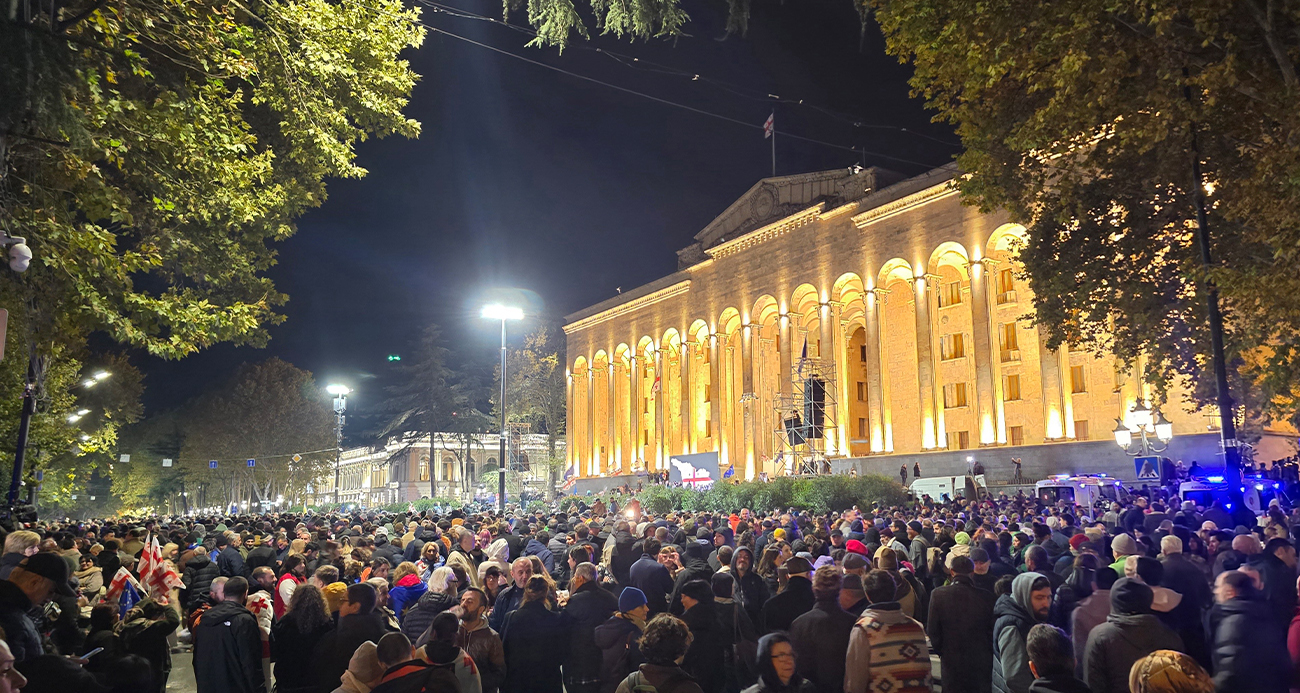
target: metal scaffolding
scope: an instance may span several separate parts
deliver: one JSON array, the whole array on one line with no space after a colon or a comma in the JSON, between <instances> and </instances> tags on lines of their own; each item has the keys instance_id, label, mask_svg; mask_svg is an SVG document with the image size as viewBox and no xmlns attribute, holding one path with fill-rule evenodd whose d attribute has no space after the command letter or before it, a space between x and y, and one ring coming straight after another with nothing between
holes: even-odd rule
<instances>
[{"instance_id":1,"label":"metal scaffolding","mask_svg":"<svg viewBox=\"0 0 1300 693\"><path fill-rule=\"evenodd\" d=\"M802 358L792 365L790 372L790 393L779 396L776 403L777 425L774 435L777 451L775 475L808 475L829 473L830 466L825 454L825 439L827 431L836 429L834 414L837 410L835 395L837 391L835 363L829 359Z\"/></svg>"}]
</instances>

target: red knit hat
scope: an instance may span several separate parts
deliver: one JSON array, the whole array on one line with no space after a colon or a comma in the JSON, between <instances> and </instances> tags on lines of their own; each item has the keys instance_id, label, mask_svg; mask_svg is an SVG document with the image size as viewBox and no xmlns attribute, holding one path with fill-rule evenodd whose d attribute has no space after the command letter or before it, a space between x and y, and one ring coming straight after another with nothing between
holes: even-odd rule
<instances>
[{"instance_id":1,"label":"red knit hat","mask_svg":"<svg viewBox=\"0 0 1300 693\"><path fill-rule=\"evenodd\" d=\"M1088 541L1087 536L1081 533L1070 538L1069 543L1071 549L1077 551L1079 550L1082 545Z\"/></svg>"},{"instance_id":2,"label":"red knit hat","mask_svg":"<svg viewBox=\"0 0 1300 693\"><path fill-rule=\"evenodd\" d=\"M869 557L869 556L866 546L861 541L855 540L846 541L845 548L847 552L859 554L865 557Z\"/></svg>"}]
</instances>

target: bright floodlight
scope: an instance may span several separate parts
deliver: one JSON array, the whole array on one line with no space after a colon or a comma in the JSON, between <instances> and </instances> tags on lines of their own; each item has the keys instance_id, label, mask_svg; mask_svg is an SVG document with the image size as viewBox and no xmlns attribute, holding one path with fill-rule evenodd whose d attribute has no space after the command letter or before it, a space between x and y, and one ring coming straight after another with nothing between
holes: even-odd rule
<instances>
[{"instance_id":1,"label":"bright floodlight","mask_svg":"<svg viewBox=\"0 0 1300 693\"><path fill-rule=\"evenodd\" d=\"M480 317L493 320L521 320L524 316L522 309L515 307L511 307L498 304L490 304L483 307Z\"/></svg>"},{"instance_id":2,"label":"bright floodlight","mask_svg":"<svg viewBox=\"0 0 1300 693\"><path fill-rule=\"evenodd\" d=\"M1132 432L1122 420L1117 419L1117 426L1113 431L1116 443L1122 448L1126 449L1132 444Z\"/></svg>"},{"instance_id":3,"label":"bright floodlight","mask_svg":"<svg viewBox=\"0 0 1300 693\"><path fill-rule=\"evenodd\" d=\"M99 371L92 376L92 379L97 382L101 381L110 377L111 373L107 371Z\"/></svg>"},{"instance_id":4,"label":"bright floodlight","mask_svg":"<svg viewBox=\"0 0 1300 693\"><path fill-rule=\"evenodd\" d=\"M339 384L332 384L327 387L327 392L336 396L343 396L350 393L351 389L346 386Z\"/></svg>"}]
</instances>

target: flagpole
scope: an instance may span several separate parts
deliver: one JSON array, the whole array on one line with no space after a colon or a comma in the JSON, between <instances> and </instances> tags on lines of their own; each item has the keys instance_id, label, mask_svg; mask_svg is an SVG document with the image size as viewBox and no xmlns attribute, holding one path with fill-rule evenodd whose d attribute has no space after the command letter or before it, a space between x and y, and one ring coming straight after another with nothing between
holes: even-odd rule
<instances>
[{"instance_id":1,"label":"flagpole","mask_svg":"<svg viewBox=\"0 0 1300 693\"><path fill-rule=\"evenodd\" d=\"M771 134L771 155L772 177L776 177L776 132L774 118L773 116L773 122Z\"/></svg>"}]
</instances>

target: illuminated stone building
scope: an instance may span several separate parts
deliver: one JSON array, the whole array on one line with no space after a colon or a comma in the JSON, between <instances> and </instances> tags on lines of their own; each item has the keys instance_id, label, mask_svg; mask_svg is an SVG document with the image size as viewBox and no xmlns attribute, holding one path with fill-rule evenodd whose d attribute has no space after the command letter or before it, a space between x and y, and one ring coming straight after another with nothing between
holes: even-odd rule
<instances>
[{"instance_id":1,"label":"illuminated stone building","mask_svg":"<svg viewBox=\"0 0 1300 693\"><path fill-rule=\"evenodd\" d=\"M717 452L723 469L734 463L738 478L784 473L782 420L798 413L801 358L824 367L828 386L824 452L834 468L897 474L899 465L919 462L930 473L962 473L969 455L994 471L1009 468L1011 457L1022 457L1027 477L1067 471L1105 471L1133 478L1133 463L1115 444L1112 431L1137 402L1152 395L1133 370L1118 370L1111 359L1068 349L1047 350L1039 333L1024 317L1032 308L1030 290L1017 271L1015 247L1025 230L1013 220L963 205L950 183L956 170L950 165L907 180L882 168L838 170L762 179L695 236L696 242L678 252L679 271L568 316L568 455L579 476L608 478L641 470L664 470L672 455ZM1166 455L1212 467L1218 447L1213 415L1186 412L1182 391L1173 391L1163 409L1177 434Z\"/></svg>"}]
</instances>

